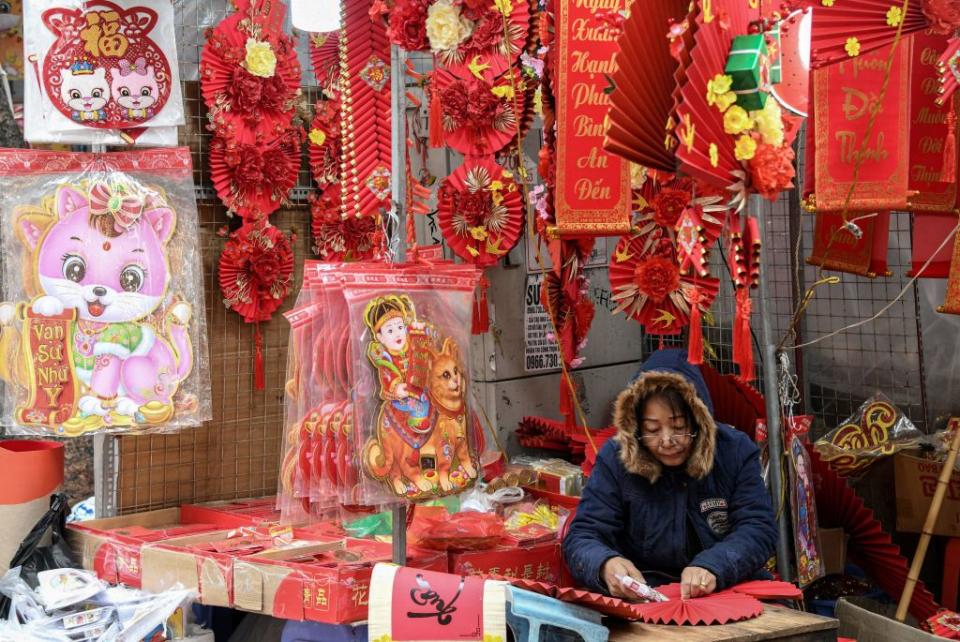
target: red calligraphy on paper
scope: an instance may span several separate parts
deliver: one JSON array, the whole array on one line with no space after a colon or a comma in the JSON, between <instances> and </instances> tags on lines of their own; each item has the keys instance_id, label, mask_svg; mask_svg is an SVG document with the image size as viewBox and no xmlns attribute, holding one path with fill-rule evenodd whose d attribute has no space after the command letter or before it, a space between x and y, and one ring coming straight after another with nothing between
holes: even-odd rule
<instances>
[{"instance_id":1,"label":"red calligraphy on paper","mask_svg":"<svg viewBox=\"0 0 960 642\"><path fill-rule=\"evenodd\" d=\"M55 426L63 423L73 416L78 396L78 385L75 375L71 348L73 322L76 310L69 310L58 316L48 317L37 315L31 310L27 310L23 324L22 341L28 369L30 385L27 402L16 410L17 420L21 425L44 426Z\"/></svg>"},{"instance_id":2,"label":"red calligraphy on paper","mask_svg":"<svg viewBox=\"0 0 960 642\"><path fill-rule=\"evenodd\" d=\"M557 99L557 129L556 222L561 235L576 236L614 235L628 231L630 226L630 174L628 161L604 151L603 146L607 127L610 99L606 91L609 77L616 71L616 33L606 28L594 15L594 3L583 0L558 0L557 6L556 34L558 57L555 91ZM605 10L613 14L626 8L626 0L610 0L602 3Z\"/></svg>"}]
</instances>

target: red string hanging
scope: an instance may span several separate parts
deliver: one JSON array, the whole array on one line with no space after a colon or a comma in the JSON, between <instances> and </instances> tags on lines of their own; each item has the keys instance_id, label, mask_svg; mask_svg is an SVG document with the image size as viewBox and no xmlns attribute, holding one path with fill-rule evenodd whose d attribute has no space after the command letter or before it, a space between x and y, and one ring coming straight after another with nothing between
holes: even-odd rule
<instances>
[{"instance_id":1,"label":"red string hanging","mask_svg":"<svg viewBox=\"0 0 960 642\"><path fill-rule=\"evenodd\" d=\"M733 339L733 359L739 369L739 378L746 383L754 380L754 360L750 322L752 310L752 303L749 288L738 288L736 292L736 308Z\"/></svg>"},{"instance_id":2,"label":"red string hanging","mask_svg":"<svg viewBox=\"0 0 960 642\"><path fill-rule=\"evenodd\" d=\"M699 365L703 363L703 342L700 303L701 295L699 287L695 286L691 289L690 302L691 311L690 316L689 344L688 349L688 362L694 365Z\"/></svg>"},{"instance_id":3,"label":"red string hanging","mask_svg":"<svg viewBox=\"0 0 960 642\"><path fill-rule=\"evenodd\" d=\"M430 88L429 138L429 143L431 148L440 148L445 146L443 124L443 114L439 88L436 85L435 78Z\"/></svg>"},{"instance_id":4,"label":"red string hanging","mask_svg":"<svg viewBox=\"0 0 960 642\"><path fill-rule=\"evenodd\" d=\"M481 277L480 283L474 298L473 316L472 325L472 334L483 334L487 332L490 326L488 305L487 292L489 286L489 282L485 275Z\"/></svg>"}]
</instances>

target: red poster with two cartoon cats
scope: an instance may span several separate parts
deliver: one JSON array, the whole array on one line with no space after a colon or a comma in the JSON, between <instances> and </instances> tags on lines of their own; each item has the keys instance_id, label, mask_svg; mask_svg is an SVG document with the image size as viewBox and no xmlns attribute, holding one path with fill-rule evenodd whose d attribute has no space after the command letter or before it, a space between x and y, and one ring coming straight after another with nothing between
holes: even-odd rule
<instances>
[{"instance_id":1,"label":"red poster with two cartoon cats","mask_svg":"<svg viewBox=\"0 0 960 642\"><path fill-rule=\"evenodd\" d=\"M197 244L197 220L189 149L178 149L97 155L23 150L0 150L0 179L6 187L0 193L0 275L0 423L18 431L74 437L102 430L167 429L198 425L210 416L202 277Z\"/></svg>"},{"instance_id":2,"label":"red poster with two cartoon cats","mask_svg":"<svg viewBox=\"0 0 960 642\"><path fill-rule=\"evenodd\" d=\"M35 0L25 5L24 29L27 72L25 85L26 137L30 141L110 143L117 142L136 143L151 128L170 128L185 123L177 65L173 4L168 0ZM163 142L148 137L151 143Z\"/></svg>"}]
</instances>

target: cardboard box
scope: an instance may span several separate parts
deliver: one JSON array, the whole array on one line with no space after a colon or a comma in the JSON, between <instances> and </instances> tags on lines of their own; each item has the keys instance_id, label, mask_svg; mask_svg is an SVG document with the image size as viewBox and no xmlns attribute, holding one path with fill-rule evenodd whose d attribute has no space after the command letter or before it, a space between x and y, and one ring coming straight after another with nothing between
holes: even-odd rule
<instances>
[{"instance_id":1,"label":"cardboard box","mask_svg":"<svg viewBox=\"0 0 960 642\"><path fill-rule=\"evenodd\" d=\"M921 458L910 452L896 453L894 460L897 516L897 531L921 533L936 487L943 463ZM951 537L960 537L960 472L955 471L951 478L938 519L933 530L933 534Z\"/></svg>"},{"instance_id":2,"label":"cardboard box","mask_svg":"<svg viewBox=\"0 0 960 642\"><path fill-rule=\"evenodd\" d=\"M68 525L69 538L76 557L82 561L83 568L94 572L105 581L137 588L142 586L141 550L145 543L163 541L171 538L208 533L233 527L233 520L224 518L218 522L195 523L183 522L179 507L110 518L81 522Z\"/></svg>"},{"instance_id":3,"label":"cardboard box","mask_svg":"<svg viewBox=\"0 0 960 642\"><path fill-rule=\"evenodd\" d=\"M489 574L516 577L559 584L563 575L560 542L555 540L529 545L508 544L487 550L450 553L449 572L453 574L468 575L485 575Z\"/></svg>"},{"instance_id":4,"label":"cardboard box","mask_svg":"<svg viewBox=\"0 0 960 642\"><path fill-rule=\"evenodd\" d=\"M826 574L838 574L843 573L846 562L847 543L849 538L845 533L842 528L818 528L818 536L821 556Z\"/></svg>"},{"instance_id":5,"label":"cardboard box","mask_svg":"<svg viewBox=\"0 0 960 642\"><path fill-rule=\"evenodd\" d=\"M366 619L369 602L370 580L375 563L392 561L392 546L374 541L347 538L298 550L282 550L239 558L234 563L234 607L285 619L308 620L334 624L346 624ZM408 554L408 566L441 572L446 570L446 555L437 552L410 550Z\"/></svg>"}]
</instances>

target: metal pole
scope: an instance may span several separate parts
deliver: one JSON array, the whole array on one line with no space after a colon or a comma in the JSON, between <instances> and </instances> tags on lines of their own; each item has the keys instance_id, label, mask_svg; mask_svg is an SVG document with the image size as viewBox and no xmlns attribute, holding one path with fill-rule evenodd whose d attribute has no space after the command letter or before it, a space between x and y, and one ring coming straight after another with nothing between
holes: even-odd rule
<instances>
[{"instance_id":1,"label":"metal pole","mask_svg":"<svg viewBox=\"0 0 960 642\"><path fill-rule=\"evenodd\" d=\"M405 217L412 214L404 211L406 179L405 165L406 161L406 112L404 52L394 44L391 48L391 109L392 143L391 173L392 189L392 203L397 229L393 230L399 241L394 260L400 262L406 260L406 230ZM407 504L402 504L392 508L392 554L393 562L403 567L406 563L406 536Z\"/></svg>"},{"instance_id":2,"label":"metal pole","mask_svg":"<svg viewBox=\"0 0 960 642\"><path fill-rule=\"evenodd\" d=\"M786 501L784 492L782 463L783 445L780 406L777 377L777 360L772 323L771 296L768 290L767 265L762 265L760 270L758 296L761 327L763 386L766 407L770 472L770 489L777 517L779 534L777 545L777 568L782 579L789 582L792 577L788 544L792 541L787 521ZM749 204L751 210L755 212L762 242L765 246L770 247L766 234L766 216L769 208L760 195L751 195Z\"/></svg>"}]
</instances>

